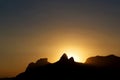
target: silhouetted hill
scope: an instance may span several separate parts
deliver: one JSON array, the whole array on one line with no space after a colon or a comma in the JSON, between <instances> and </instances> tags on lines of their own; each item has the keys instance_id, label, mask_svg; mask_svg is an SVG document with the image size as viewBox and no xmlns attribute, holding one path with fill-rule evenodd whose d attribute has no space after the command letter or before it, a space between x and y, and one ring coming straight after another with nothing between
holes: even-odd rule
<instances>
[{"instance_id":1,"label":"silhouetted hill","mask_svg":"<svg viewBox=\"0 0 120 80\"><path fill-rule=\"evenodd\" d=\"M26 69L26 71L30 70L43 66L50 64L51 63L49 63L47 58L42 58L37 61L36 62L36 63L31 62Z\"/></svg>"},{"instance_id":2,"label":"silhouetted hill","mask_svg":"<svg viewBox=\"0 0 120 80\"><path fill-rule=\"evenodd\" d=\"M88 64L100 67L109 67L114 68L112 67L116 68L120 68L120 57L118 57L114 55L110 55L106 56L97 56L88 58L85 63Z\"/></svg>"},{"instance_id":3,"label":"silhouetted hill","mask_svg":"<svg viewBox=\"0 0 120 80\"><path fill-rule=\"evenodd\" d=\"M60 62L64 62L65 64L68 60L68 56L64 53L61 57L59 61Z\"/></svg>"},{"instance_id":4,"label":"silhouetted hill","mask_svg":"<svg viewBox=\"0 0 120 80\"><path fill-rule=\"evenodd\" d=\"M109 78L113 80L116 80L116 78L120 79L119 77L120 67L119 68L120 62L120 57L114 56L115 55L103 56L97 56L88 58L85 63L81 63L75 62L73 57L72 57L68 59L67 55L65 54L63 54L59 60L57 62L53 63L49 63L47 60L47 58L43 58L39 60L35 63L33 63L33 62L29 64L25 72L22 73L18 75L13 79L16 80L49 80L47 79L52 80L85 80L89 78L89 79L93 79L97 80L99 79L103 80L106 79L108 80Z\"/></svg>"},{"instance_id":5,"label":"silhouetted hill","mask_svg":"<svg viewBox=\"0 0 120 80\"><path fill-rule=\"evenodd\" d=\"M74 58L72 57L68 59L68 56L64 53L61 57L59 61L55 62L59 64L66 64L75 63L74 60Z\"/></svg>"}]
</instances>

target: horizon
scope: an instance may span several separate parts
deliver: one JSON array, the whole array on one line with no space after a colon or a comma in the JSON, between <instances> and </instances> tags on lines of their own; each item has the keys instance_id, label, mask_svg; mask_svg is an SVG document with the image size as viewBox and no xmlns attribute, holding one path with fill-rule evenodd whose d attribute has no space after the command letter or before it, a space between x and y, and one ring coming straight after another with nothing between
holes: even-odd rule
<instances>
[{"instance_id":1,"label":"horizon","mask_svg":"<svg viewBox=\"0 0 120 80\"><path fill-rule=\"evenodd\" d=\"M48 58L44 57L44 58L39 58L39 59L37 59L36 61L33 62L30 62L27 64L27 67L25 69L26 70L28 67L30 63L34 63L35 65L38 65L38 66L40 65L43 66L43 65L48 65L41 62L43 61L43 59L47 59L48 62L48 64L54 64L60 61L62 58L63 55L66 55L66 57L64 56L64 58L63 59L65 59L65 58L68 59L69 62L70 58L73 58L74 62L73 63L77 63L77 64L80 63L79 65L82 63L84 65L84 64L88 64L89 65L90 64L91 65L92 64L93 66L96 66L96 64L87 62L87 59L90 59L90 58L97 58L99 56L99 59L101 57L101 60L103 58L105 59L105 58L108 58L109 57L110 58L110 56L114 57L114 59L116 58L119 58L120 61L120 56L117 56L113 54L110 54L105 56L97 55L96 56L91 56L91 57L89 57L85 60L85 62L79 62L74 60L74 57L72 56L71 57L68 57L67 53L63 53L57 61L53 62L52 63L48 61ZM25 71L23 71L13 76L8 76L6 77L5 75L4 77L0 77L0 79L5 79L5 78L8 78L9 79L9 78L13 78L16 77L17 75L20 75L20 73L26 72ZM37 62L38 60L41 60L41 61L39 61L39 65L38 65L38 62ZM100 64L102 64L100 63ZM100 66L98 65L98 66ZM111 58L112 59L112 58ZM45 60L46 61L46 60ZM113 60L114 61L114 60ZM99 62L99 61L98 62ZM102 61L103 62L103 61ZM99 64L99 63L98 64ZM107 64L106 64L107 65ZM109 64L108 64L109 65ZM104 65L103 65L104 66ZM114 66L114 65L113 66ZM113 68L112 68L113 69Z\"/></svg>"},{"instance_id":2,"label":"horizon","mask_svg":"<svg viewBox=\"0 0 120 80\"><path fill-rule=\"evenodd\" d=\"M77 62L85 62L85 60L89 57L98 55L103 56L104 56L112 54L118 56L120 56L120 7L120 1L118 0L102 0L98 1L92 0L58 0L34 0L36 1L28 0L18 0L20 1L12 0L0 0L0 12L1 10L0 17L0 51L0 77L7 77L14 76L23 71L24 71L30 61L33 62L40 58L47 57L49 62L53 63L54 62L58 60L59 60L59 58L63 53L67 53L69 59L72 55L73 56Z\"/></svg>"},{"instance_id":3,"label":"horizon","mask_svg":"<svg viewBox=\"0 0 120 80\"><path fill-rule=\"evenodd\" d=\"M53 62L49 62L49 59L46 57L42 57L38 59L35 61L31 61L29 62L24 70L24 71L22 71L18 73L14 74L16 75L10 76L3 76L1 77L0 75L0 79L8 78L12 78L16 76L25 71L29 64L32 62L32 63L36 63L38 60L43 59L47 59L49 63L53 64L59 61L64 54L67 56L68 60L72 57L73 57L74 62L85 64L85 62L86 62L88 58L99 57L97 56L104 57L111 56L111 55L115 57L119 57L120 59L120 56L119 56L112 54L101 56L103 55L97 55L91 56L87 58L86 59L84 62L76 61L74 57L75 56L72 56L68 57L67 53L63 53L59 58L59 59Z\"/></svg>"}]
</instances>

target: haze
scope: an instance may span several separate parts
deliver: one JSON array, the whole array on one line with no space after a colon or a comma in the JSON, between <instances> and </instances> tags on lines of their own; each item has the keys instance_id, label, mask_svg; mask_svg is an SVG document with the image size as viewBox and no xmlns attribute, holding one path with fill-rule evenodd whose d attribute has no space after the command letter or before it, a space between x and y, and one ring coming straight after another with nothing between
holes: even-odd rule
<instances>
[{"instance_id":1,"label":"haze","mask_svg":"<svg viewBox=\"0 0 120 80\"><path fill-rule=\"evenodd\" d=\"M40 58L44 57L48 58L49 62L54 62L58 60L60 56L64 53L66 53L71 56L75 57L75 59L79 62L84 62L86 58L97 55L103 55L114 54L120 56L120 5L120 1L118 0L68 0L14 0L0 0L0 77L3 77L14 76L23 71L24 71L29 62L35 61Z\"/></svg>"}]
</instances>

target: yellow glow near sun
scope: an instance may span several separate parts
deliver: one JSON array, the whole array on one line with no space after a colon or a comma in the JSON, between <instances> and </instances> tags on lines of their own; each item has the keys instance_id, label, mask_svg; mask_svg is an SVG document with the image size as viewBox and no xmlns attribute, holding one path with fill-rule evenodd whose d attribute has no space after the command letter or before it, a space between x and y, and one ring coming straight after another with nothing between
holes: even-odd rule
<instances>
[{"instance_id":1,"label":"yellow glow near sun","mask_svg":"<svg viewBox=\"0 0 120 80\"><path fill-rule=\"evenodd\" d=\"M80 60L79 56L74 53L68 53L68 58L73 57L75 61L79 62Z\"/></svg>"},{"instance_id":2,"label":"yellow glow near sun","mask_svg":"<svg viewBox=\"0 0 120 80\"><path fill-rule=\"evenodd\" d=\"M77 50L73 49L75 50L71 49L67 49L69 50L65 50L66 55L67 53L68 58L73 57L76 62L84 62L84 59L81 52Z\"/></svg>"}]
</instances>

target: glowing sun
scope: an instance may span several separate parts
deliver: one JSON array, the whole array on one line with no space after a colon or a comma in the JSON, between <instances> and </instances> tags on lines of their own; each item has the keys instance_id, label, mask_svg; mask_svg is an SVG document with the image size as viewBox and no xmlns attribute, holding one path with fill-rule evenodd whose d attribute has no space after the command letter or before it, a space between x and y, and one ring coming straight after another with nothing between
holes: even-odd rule
<instances>
[{"instance_id":1,"label":"glowing sun","mask_svg":"<svg viewBox=\"0 0 120 80\"><path fill-rule=\"evenodd\" d=\"M66 55L67 53L68 58L73 57L76 62L84 62L84 60L82 60L82 56L81 56L79 51L70 49L69 50L65 50Z\"/></svg>"},{"instance_id":2,"label":"glowing sun","mask_svg":"<svg viewBox=\"0 0 120 80\"><path fill-rule=\"evenodd\" d=\"M68 53L67 56L68 54L68 58L73 57L76 62L79 62L80 60L79 56L74 53Z\"/></svg>"}]
</instances>

